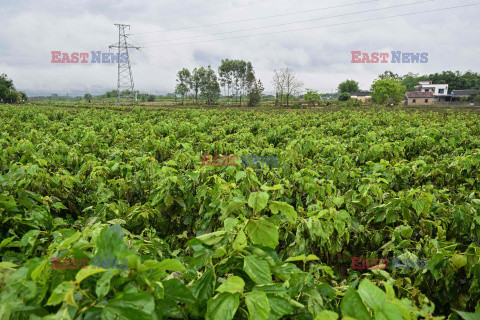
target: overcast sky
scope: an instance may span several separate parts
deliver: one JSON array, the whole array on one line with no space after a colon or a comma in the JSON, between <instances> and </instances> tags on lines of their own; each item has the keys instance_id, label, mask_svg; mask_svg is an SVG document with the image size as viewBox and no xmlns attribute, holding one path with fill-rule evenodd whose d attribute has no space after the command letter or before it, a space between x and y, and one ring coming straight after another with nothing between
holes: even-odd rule
<instances>
[{"instance_id":1,"label":"overcast sky","mask_svg":"<svg viewBox=\"0 0 480 320\"><path fill-rule=\"evenodd\" d=\"M339 83L347 78L359 81L361 89L367 90L378 74L391 70L402 75L409 72L425 74L451 70L479 72L480 42L480 5L458 8L451 7L480 4L480 0L384 0L378 1L356 0L202 0L129 0L67 0L0 0L0 73L5 73L14 80L15 86L30 93L55 92L59 94L86 92L97 94L116 88L117 64L53 64L51 51L74 52L109 51L108 46L118 41L118 30L113 23L131 24L130 42L143 48L130 52L135 88L141 92L161 93L174 91L176 74L180 69L211 65L215 70L224 58L252 61L257 77L262 80L267 91L272 91L271 79L274 70L287 67L294 68L306 87L326 92L335 91ZM428 52L429 62L424 64L351 64L351 51L374 52L390 52L394 50L418 53Z\"/></svg>"}]
</instances>

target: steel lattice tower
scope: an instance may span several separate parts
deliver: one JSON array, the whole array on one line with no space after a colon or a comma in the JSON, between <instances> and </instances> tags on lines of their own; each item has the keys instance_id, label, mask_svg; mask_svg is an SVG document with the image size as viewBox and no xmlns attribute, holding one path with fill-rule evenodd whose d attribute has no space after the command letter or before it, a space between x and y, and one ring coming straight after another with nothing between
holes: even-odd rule
<instances>
[{"instance_id":1,"label":"steel lattice tower","mask_svg":"<svg viewBox=\"0 0 480 320\"><path fill-rule=\"evenodd\" d=\"M128 26L128 30L130 30L130 25L120 24L113 24L118 27L119 33L118 40L118 44L114 44L109 46L109 48L118 48L118 69L117 92L117 103L123 102L129 100L135 103L136 101L136 94L134 90L134 84L129 55L128 48L134 48L138 50L141 47L129 46L127 43L127 33L126 35L125 30ZM130 94L122 96L122 90L126 90L130 91ZM121 58L126 56L126 61Z\"/></svg>"}]
</instances>

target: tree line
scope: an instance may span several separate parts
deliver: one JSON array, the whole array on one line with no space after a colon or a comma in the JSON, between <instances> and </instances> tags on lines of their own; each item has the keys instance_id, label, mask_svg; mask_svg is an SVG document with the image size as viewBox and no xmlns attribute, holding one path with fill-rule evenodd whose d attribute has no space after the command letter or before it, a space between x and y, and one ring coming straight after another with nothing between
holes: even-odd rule
<instances>
[{"instance_id":1,"label":"tree line","mask_svg":"<svg viewBox=\"0 0 480 320\"><path fill-rule=\"evenodd\" d=\"M403 98L406 91L414 91L419 81L432 81L433 84L449 84L449 94L454 90L459 90L480 89L480 73L476 73L470 71L463 73L459 71L445 71L438 73L427 75L420 75L411 73L401 76L391 71L387 71L379 75L370 88L372 92L372 100L377 103L386 104L398 104ZM356 92L361 92L358 82L349 79L339 84L338 89L340 101L347 101L350 97L349 93ZM479 100L479 95L474 95L466 99L472 102Z\"/></svg>"},{"instance_id":2,"label":"tree line","mask_svg":"<svg viewBox=\"0 0 480 320\"><path fill-rule=\"evenodd\" d=\"M182 98L182 105L190 95L194 100L197 105L200 97L208 105L216 104L221 95L221 89L223 89L224 103L230 105L243 106L241 105L253 106L258 105L261 100L261 96L264 89L261 81L256 79L254 69L251 63L243 60L236 60L224 59L218 69L218 76L211 66L196 68L191 72L185 67L177 73L177 84L174 92Z\"/></svg>"},{"instance_id":3,"label":"tree line","mask_svg":"<svg viewBox=\"0 0 480 320\"><path fill-rule=\"evenodd\" d=\"M27 95L23 92L18 91L16 90L12 80L8 78L9 77L5 74L1 74L3 75L0 75L0 101L3 103L19 103L27 101L28 99Z\"/></svg>"}]
</instances>

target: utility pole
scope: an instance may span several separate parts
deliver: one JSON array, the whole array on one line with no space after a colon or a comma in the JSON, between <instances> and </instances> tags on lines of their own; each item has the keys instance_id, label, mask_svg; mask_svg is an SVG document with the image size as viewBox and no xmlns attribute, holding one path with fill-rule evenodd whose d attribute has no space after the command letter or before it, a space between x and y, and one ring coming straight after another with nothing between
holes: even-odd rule
<instances>
[{"instance_id":1,"label":"utility pole","mask_svg":"<svg viewBox=\"0 0 480 320\"><path fill-rule=\"evenodd\" d=\"M125 32L126 27L130 31L130 25L120 24L113 24L118 27L119 32L118 39L118 44L114 44L109 46L109 48L118 48L118 55L117 59L118 63L117 95L117 103L121 103L120 102L122 98L121 94L122 90L127 90L131 93L123 98L129 97L134 104L136 101L136 94L134 88L134 84L129 55L128 48L134 48L138 50L141 47L129 46L127 43L127 35ZM126 57L126 60L122 59Z\"/></svg>"}]
</instances>

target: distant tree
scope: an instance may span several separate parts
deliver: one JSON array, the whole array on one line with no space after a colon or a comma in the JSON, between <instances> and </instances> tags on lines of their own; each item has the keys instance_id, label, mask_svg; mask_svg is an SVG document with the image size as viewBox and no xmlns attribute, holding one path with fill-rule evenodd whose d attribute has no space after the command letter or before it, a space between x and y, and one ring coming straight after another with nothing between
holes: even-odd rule
<instances>
[{"instance_id":1,"label":"distant tree","mask_svg":"<svg viewBox=\"0 0 480 320\"><path fill-rule=\"evenodd\" d=\"M400 81L403 79L399 75L387 70L382 74L379 75L379 79L382 80L391 79L396 81Z\"/></svg>"},{"instance_id":2,"label":"distant tree","mask_svg":"<svg viewBox=\"0 0 480 320\"><path fill-rule=\"evenodd\" d=\"M264 92L264 88L262 83L259 79L257 83L256 81L250 90L248 96L248 106L250 107L254 107L259 105L261 101L262 95L263 90Z\"/></svg>"},{"instance_id":3,"label":"distant tree","mask_svg":"<svg viewBox=\"0 0 480 320\"><path fill-rule=\"evenodd\" d=\"M209 65L206 69L202 67L203 70L199 73L200 79L200 88L199 86L201 96L204 98L206 103L210 105L216 103L216 102L220 96L220 87L215 71Z\"/></svg>"},{"instance_id":4,"label":"distant tree","mask_svg":"<svg viewBox=\"0 0 480 320\"><path fill-rule=\"evenodd\" d=\"M321 96L318 92L318 91L311 89L306 89L306 93L303 96L303 98L310 106L315 107L315 103L316 104L320 105L321 101Z\"/></svg>"},{"instance_id":5,"label":"distant tree","mask_svg":"<svg viewBox=\"0 0 480 320\"><path fill-rule=\"evenodd\" d=\"M155 95L148 95L147 100L149 102L154 102L155 100Z\"/></svg>"},{"instance_id":6,"label":"distant tree","mask_svg":"<svg viewBox=\"0 0 480 320\"><path fill-rule=\"evenodd\" d=\"M294 70L290 68L286 68L281 70L280 71L280 78L283 82L282 86L281 86L283 89L283 93L285 96L286 101L286 105L289 106L289 99L293 96L297 94L299 94L300 89L303 87L303 82L299 79L298 78Z\"/></svg>"},{"instance_id":7,"label":"distant tree","mask_svg":"<svg viewBox=\"0 0 480 320\"><path fill-rule=\"evenodd\" d=\"M184 68L177 73L177 83L175 91L175 94L181 95L182 99L182 105L184 105L185 101L186 98L190 90L190 89L192 78L191 74L189 70L185 68Z\"/></svg>"},{"instance_id":8,"label":"distant tree","mask_svg":"<svg viewBox=\"0 0 480 320\"><path fill-rule=\"evenodd\" d=\"M243 60L234 60L224 59L218 69L220 84L224 89L224 95L228 99L231 95L236 104L238 99L241 106L244 97L249 94L249 90L255 85L255 73L252 64Z\"/></svg>"},{"instance_id":9,"label":"distant tree","mask_svg":"<svg viewBox=\"0 0 480 320\"><path fill-rule=\"evenodd\" d=\"M192 90L194 94L195 104L199 103L198 102L198 95L200 91L201 85L202 87L202 82L205 76L206 71L204 67L200 67L199 69L195 68L192 73L191 76L190 80L189 85Z\"/></svg>"},{"instance_id":10,"label":"distant tree","mask_svg":"<svg viewBox=\"0 0 480 320\"><path fill-rule=\"evenodd\" d=\"M372 96L372 100L377 103L384 104L392 104L396 105L402 100L406 87L402 85L400 81L398 81L391 79L383 79L385 80L377 79L373 84L371 88L372 92L373 92Z\"/></svg>"},{"instance_id":11,"label":"distant tree","mask_svg":"<svg viewBox=\"0 0 480 320\"><path fill-rule=\"evenodd\" d=\"M276 93L276 99L275 103L276 105L284 103L283 102L284 91L285 89L284 87L285 83L284 78L284 74L282 70L274 70L274 75L272 79L272 85L274 86Z\"/></svg>"},{"instance_id":12,"label":"distant tree","mask_svg":"<svg viewBox=\"0 0 480 320\"><path fill-rule=\"evenodd\" d=\"M360 91L359 87L359 83L353 80L347 80L339 84L338 89L338 90L340 93L344 93L359 92Z\"/></svg>"},{"instance_id":13,"label":"distant tree","mask_svg":"<svg viewBox=\"0 0 480 320\"><path fill-rule=\"evenodd\" d=\"M360 107L362 106L362 102L358 99L348 99L347 103L346 101L346 106L349 107Z\"/></svg>"},{"instance_id":14,"label":"distant tree","mask_svg":"<svg viewBox=\"0 0 480 320\"><path fill-rule=\"evenodd\" d=\"M16 91L12 80L8 78L6 74L2 74L1 76L0 74L0 99L4 102L13 103L17 103L22 101L22 97L23 97L22 93Z\"/></svg>"},{"instance_id":15,"label":"distant tree","mask_svg":"<svg viewBox=\"0 0 480 320\"><path fill-rule=\"evenodd\" d=\"M117 97L118 93L118 90L110 90L112 91L107 91L103 96L107 98L112 98Z\"/></svg>"},{"instance_id":16,"label":"distant tree","mask_svg":"<svg viewBox=\"0 0 480 320\"><path fill-rule=\"evenodd\" d=\"M84 100L88 101L88 103L91 103L91 99L93 99L93 96L92 95L87 93L87 94L84 95Z\"/></svg>"},{"instance_id":17,"label":"distant tree","mask_svg":"<svg viewBox=\"0 0 480 320\"><path fill-rule=\"evenodd\" d=\"M233 60L226 59L222 60L221 64L218 69L219 79L220 86L224 88L224 95L227 99L225 100L228 100L233 93L233 86L235 74L235 70L234 66L235 62Z\"/></svg>"},{"instance_id":18,"label":"distant tree","mask_svg":"<svg viewBox=\"0 0 480 320\"><path fill-rule=\"evenodd\" d=\"M351 97L349 93L345 92L343 93L341 93L338 98L339 101L346 101L350 99Z\"/></svg>"},{"instance_id":19,"label":"distant tree","mask_svg":"<svg viewBox=\"0 0 480 320\"><path fill-rule=\"evenodd\" d=\"M26 102L27 100L28 102L28 97L26 93L24 92L19 92L21 96L22 101Z\"/></svg>"},{"instance_id":20,"label":"distant tree","mask_svg":"<svg viewBox=\"0 0 480 320\"><path fill-rule=\"evenodd\" d=\"M480 102L480 94L475 93L471 95L467 98L468 101L476 103Z\"/></svg>"},{"instance_id":21,"label":"distant tree","mask_svg":"<svg viewBox=\"0 0 480 320\"><path fill-rule=\"evenodd\" d=\"M416 89L414 88L418 83L418 74L408 73L408 74L403 76L401 79L402 85L404 85L406 87L406 91L413 91Z\"/></svg>"}]
</instances>

